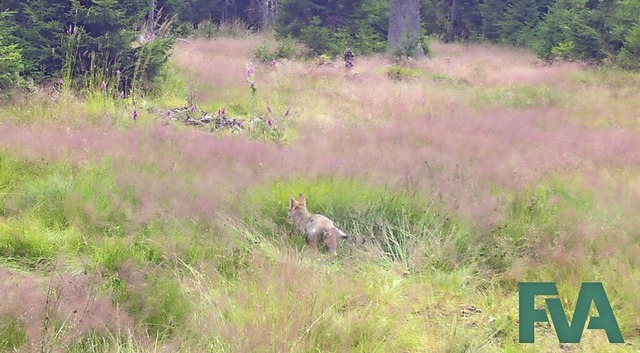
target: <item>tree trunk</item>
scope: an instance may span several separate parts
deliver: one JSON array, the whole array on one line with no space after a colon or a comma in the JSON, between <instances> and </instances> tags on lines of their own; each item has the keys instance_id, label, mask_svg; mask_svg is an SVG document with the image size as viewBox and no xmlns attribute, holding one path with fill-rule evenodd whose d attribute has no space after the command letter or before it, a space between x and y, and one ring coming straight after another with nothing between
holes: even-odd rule
<instances>
[{"instance_id":1,"label":"tree trunk","mask_svg":"<svg viewBox=\"0 0 640 353\"><path fill-rule=\"evenodd\" d=\"M409 43L415 43L416 47L416 55L421 57L424 53L420 42L420 0L391 0L391 11L389 23L388 42L388 50L392 51L402 45L406 40Z\"/></svg>"},{"instance_id":2,"label":"tree trunk","mask_svg":"<svg viewBox=\"0 0 640 353\"><path fill-rule=\"evenodd\" d=\"M450 28L448 36L448 41L453 41L456 35L456 31L457 1L455 0L451 0L450 15Z\"/></svg>"},{"instance_id":3,"label":"tree trunk","mask_svg":"<svg viewBox=\"0 0 640 353\"><path fill-rule=\"evenodd\" d=\"M153 33L155 28L155 16L156 4L156 0L150 0L149 3L149 7L146 26L149 33Z\"/></svg>"},{"instance_id":4,"label":"tree trunk","mask_svg":"<svg viewBox=\"0 0 640 353\"><path fill-rule=\"evenodd\" d=\"M258 13L259 26L261 30L268 30L272 28L275 23L277 16L277 8L278 10L277 0L254 0L254 6Z\"/></svg>"}]
</instances>

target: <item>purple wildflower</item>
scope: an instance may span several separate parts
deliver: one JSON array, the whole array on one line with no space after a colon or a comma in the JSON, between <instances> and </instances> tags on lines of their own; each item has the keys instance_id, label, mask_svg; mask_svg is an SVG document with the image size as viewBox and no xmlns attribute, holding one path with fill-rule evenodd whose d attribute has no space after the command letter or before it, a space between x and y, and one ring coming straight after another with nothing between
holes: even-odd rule
<instances>
[{"instance_id":1,"label":"purple wildflower","mask_svg":"<svg viewBox=\"0 0 640 353\"><path fill-rule=\"evenodd\" d=\"M268 126L271 127L273 126L274 122L273 118L269 118L267 121Z\"/></svg>"},{"instance_id":2,"label":"purple wildflower","mask_svg":"<svg viewBox=\"0 0 640 353\"><path fill-rule=\"evenodd\" d=\"M287 108L287 109L284 114L285 118L286 117L288 116L290 112L290 108Z\"/></svg>"},{"instance_id":3,"label":"purple wildflower","mask_svg":"<svg viewBox=\"0 0 640 353\"><path fill-rule=\"evenodd\" d=\"M271 114L272 114L272 110L270 105L267 105L267 111Z\"/></svg>"},{"instance_id":4,"label":"purple wildflower","mask_svg":"<svg viewBox=\"0 0 640 353\"><path fill-rule=\"evenodd\" d=\"M101 84L101 88L102 90L106 90L107 86L106 82L103 81Z\"/></svg>"},{"instance_id":5,"label":"purple wildflower","mask_svg":"<svg viewBox=\"0 0 640 353\"><path fill-rule=\"evenodd\" d=\"M58 85L62 85L64 84L64 80L61 78L56 81L56 82Z\"/></svg>"},{"instance_id":6,"label":"purple wildflower","mask_svg":"<svg viewBox=\"0 0 640 353\"><path fill-rule=\"evenodd\" d=\"M136 121L137 121L138 115L138 114L137 110L134 110L133 113L133 120Z\"/></svg>"},{"instance_id":7,"label":"purple wildflower","mask_svg":"<svg viewBox=\"0 0 640 353\"><path fill-rule=\"evenodd\" d=\"M116 73L118 76L121 75L122 71L121 73L121 70L117 69L116 72Z\"/></svg>"},{"instance_id":8,"label":"purple wildflower","mask_svg":"<svg viewBox=\"0 0 640 353\"><path fill-rule=\"evenodd\" d=\"M248 77L252 76L255 71L255 67L251 64L248 64L246 68L247 70L247 75Z\"/></svg>"},{"instance_id":9,"label":"purple wildflower","mask_svg":"<svg viewBox=\"0 0 640 353\"><path fill-rule=\"evenodd\" d=\"M124 91L121 91L119 95L119 98L123 99L125 98L125 94Z\"/></svg>"},{"instance_id":10,"label":"purple wildflower","mask_svg":"<svg viewBox=\"0 0 640 353\"><path fill-rule=\"evenodd\" d=\"M196 108L195 105L191 105L188 110L190 111L188 112L194 112Z\"/></svg>"}]
</instances>

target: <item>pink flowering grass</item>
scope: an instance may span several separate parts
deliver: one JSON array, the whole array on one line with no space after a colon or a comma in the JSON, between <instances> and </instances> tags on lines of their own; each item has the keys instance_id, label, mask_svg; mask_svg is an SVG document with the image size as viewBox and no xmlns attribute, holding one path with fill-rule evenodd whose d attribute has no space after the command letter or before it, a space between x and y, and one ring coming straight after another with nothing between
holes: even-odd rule
<instances>
[{"instance_id":1,"label":"pink flowering grass","mask_svg":"<svg viewBox=\"0 0 640 353\"><path fill-rule=\"evenodd\" d=\"M196 98L203 102L218 101L229 102L237 99L245 93L246 83L246 65L252 61L252 50L261 43L259 38L250 37L243 40L220 38L213 40L198 39L191 43L178 42L172 58L187 74L189 78L190 86L195 90Z\"/></svg>"},{"instance_id":2,"label":"pink flowering grass","mask_svg":"<svg viewBox=\"0 0 640 353\"><path fill-rule=\"evenodd\" d=\"M85 275L73 275L69 273L57 273L48 278L41 278L36 275L25 274L17 271L1 268L0 273L0 287L4 296L0 308L0 318L15 317L24 326L27 336L26 348L30 351L46 350L55 351L68 347L84 336L91 334L113 335L132 334L136 328L133 321L122 309L115 307L110 303L109 298L99 294L96 279Z\"/></svg>"},{"instance_id":3,"label":"pink flowering grass","mask_svg":"<svg viewBox=\"0 0 640 353\"><path fill-rule=\"evenodd\" d=\"M563 62L548 64L537 58L533 52L529 49L487 44L461 44L434 42L431 44L434 58L428 62L427 67L437 72L441 72L456 77L466 78L475 84L483 86L512 85L528 85L545 84L560 85L573 75L584 69L584 65L580 63Z\"/></svg>"},{"instance_id":4,"label":"pink flowering grass","mask_svg":"<svg viewBox=\"0 0 640 353\"><path fill-rule=\"evenodd\" d=\"M217 211L234 208L247 188L279 178L335 176L364 179L373 183L420 191L486 226L494 223L503 197L496 189L522 190L555 175L579 173L606 168L623 168L637 164L637 133L634 127L633 79L627 83L619 75L590 72L578 64L566 63L547 65L537 62L530 51L496 46L433 43L434 59L410 64L421 76L396 83L380 70L389 63L383 56L357 58L353 74L349 74L338 64L317 66L312 63L282 61L272 65L252 65L252 50L259 42L258 37L245 40L220 39L179 44L173 59L201 89L197 89L198 99L231 106L232 114L262 106L278 111L291 109L292 114L282 118L298 122L297 138L287 148L235 137L219 137L166 127L139 127L123 130L99 123L88 126L72 124L67 129L56 126L20 127L6 123L1 126L4 146L33 157L54 160L70 158L77 162L106 159L112 163L122 184L133 186L146 211L141 214L166 213L210 217ZM585 99L603 94L616 102L605 116L603 98ZM250 101L247 75L258 84L255 99Z\"/></svg>"},{"instance_id":5,"label":"pink flowering grass","mask_svg":"<svg viewBox=\"0 0 640 353\"><path fill-rule=\"evenodd\" d=\"M126 185L132 185L143 204L163 205L172 212L210 217L216 211L227 209L242 197L242 191L257 184L278 178L336 176L364 179L373 183L417 190L430 195L436 195L453 209L458 209L475 219L491 220L496 207L494 188L517 190L534 185L547 177L603 169L617 169L640 164L640 132L626 129L595 129L574 123L559 110L531 111L504 110L487 113L462 112L446 117L428 116L417 119L392 121L368 128L321 128L312 123L302 124L298 138L289 146L279 147L265 142L249 141L241 137L223 137L163 127L117 130L106 127L88 127L73 129L20 127L6 124L0 126L3 147L34 158L44 158L52 161L70 158L76 163L105 158L113 163L117 178Z\"/></svg>"}]
</instances>

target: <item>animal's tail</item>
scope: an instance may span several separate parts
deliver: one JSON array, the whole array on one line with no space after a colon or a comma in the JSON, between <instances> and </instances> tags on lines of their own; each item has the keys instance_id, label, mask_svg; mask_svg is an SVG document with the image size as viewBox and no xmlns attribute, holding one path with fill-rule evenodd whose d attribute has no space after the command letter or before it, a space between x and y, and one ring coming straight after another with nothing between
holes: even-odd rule
<instances>
[{"instance_id":1,"label":"animal's tail","mask_svg":"<svg viewBox=\"0 0 640 353\"><path fill-rule=\"evenodd\" d=\"M347 239L349 237L348 234L347 234L338 228L336 227L338 234L341 239Z\"/></svg>"}]
</instances>

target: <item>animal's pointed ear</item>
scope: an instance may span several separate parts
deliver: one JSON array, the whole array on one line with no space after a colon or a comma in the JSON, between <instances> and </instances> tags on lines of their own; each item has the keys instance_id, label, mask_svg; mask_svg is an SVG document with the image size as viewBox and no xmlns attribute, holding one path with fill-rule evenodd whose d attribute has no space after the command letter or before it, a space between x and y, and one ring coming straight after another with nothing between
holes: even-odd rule
<instances>
[{"instance_id":1,"label":"animal's pointed ear","mask_svg":"<svg viewBox=\"0 0 640 353\"><path fill-rule=\"evenodd\" d=\"M306 205L306 203L304 195L301 193L298 198L298 203L300 203L302 205Z\"/></svg>"},{"instance_id":2,"label":"animal's pointed ear","mask_svg":"<svg viewBox=\"0 0 640 353\"><path fill-rule=\"evenodd\" d=\"M290 209L292 209L299 204L298 203L293 197L292 197L290 197Z\"/></svg>"}]
</instances>

